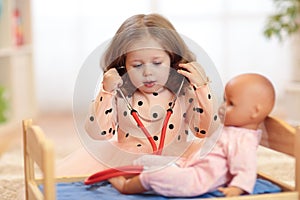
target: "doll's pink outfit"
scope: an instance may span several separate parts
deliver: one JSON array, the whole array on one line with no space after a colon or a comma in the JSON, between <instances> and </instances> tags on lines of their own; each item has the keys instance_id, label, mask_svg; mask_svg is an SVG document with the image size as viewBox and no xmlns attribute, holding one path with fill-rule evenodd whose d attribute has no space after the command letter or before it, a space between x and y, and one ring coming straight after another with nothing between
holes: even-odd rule
<instances>
[{"instance_id":1,"label":"doll's pink outfit","mask_svg":"<svg viewBox=\"0 0 300 200\"><path fill-rule=\"evenodd\" d=\"M234 127L224 127L220 137L216 144L210 153L203 158L199 158L199 156L194 156L192 159L183 161L182 159L176 163L178 165L171 165L159 170L150 172L146 170L140 174L140 180L143 186L147 190L152 190L162 195L169 196L184 196L184 197L200 195L207 192L215 190L219 187L224 185L235 186L243 189L247 193L252 193L256 179L256 151L260 140L261 134L261 130L252 130Z\"/></svg>"}]
</instances>

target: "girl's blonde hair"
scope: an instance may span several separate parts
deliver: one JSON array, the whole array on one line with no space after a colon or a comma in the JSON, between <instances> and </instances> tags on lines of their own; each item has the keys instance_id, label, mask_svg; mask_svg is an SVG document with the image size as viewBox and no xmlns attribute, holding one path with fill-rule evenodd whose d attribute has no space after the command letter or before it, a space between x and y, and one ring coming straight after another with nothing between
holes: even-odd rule
<instances>
[{"instance_id":1,"label":"girl's blonde hair","mask_svg":"<svg viewBox=\"0 0 300 200\"><path fill-rule=\"evenodd\" d=\"M187 46L183 40L169 20L158 14L139 14L131 17L124 21L117 31L115 35L112 39L108 47L104 54L102 62L102 66L104 66L104 72L105 72L112 68L116 68L120 75L121 76L126 75L125 60L126 62L126 55L132 45L137 41L147 37L148 36L157 41L167 53L169 55L171 63L171 68L176 69L172 71L175 71L179 68L178 65L180 63L184 63L191 62L195 60L193 53L189 50ZM177 80L182 76L176 73L172 73L169 78L166 86L176 89L181 82Z\"/></svg>"}]
</instances>

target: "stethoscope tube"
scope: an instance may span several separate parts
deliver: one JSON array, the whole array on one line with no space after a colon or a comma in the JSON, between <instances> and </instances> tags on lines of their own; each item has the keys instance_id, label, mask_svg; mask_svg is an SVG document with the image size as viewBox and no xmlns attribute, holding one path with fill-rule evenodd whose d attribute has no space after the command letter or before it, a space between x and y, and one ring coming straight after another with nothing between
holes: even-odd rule
<instances>
[{"instance_id":1,"label":"stethoscope tube","mask_svg":"<svg viewBox=\"0 0 300 200\"><path fill-rule=\"evenodd\" d=\"M167 110L167 112L166 117L164 121L163 126L161 133L161 137L157 153L159 155L161 155L164 145L165 138L166 134L166 130L167 126L168 123L172 113L173 113L173 111L171 108Z\"/></svg>"},{"instance_id":2,"label":"stethoscope tube","mask_svg":"<svg viewBox=\"0 0 300 200\"><path fill-rule=\"evenodd\" d=\"M144 125L139 118L136 110L132 109L134 110L131 110L131 114L137 123L138 126L143 132L147 138L151 145L152 149L154 153L157 152L157 147L155 142L151 135L145 127Z\"/></svg>"},{"instance_id":3,"label":"stethoscope tube","mask_svg":"<svg viewBox=\"0 0 300 200\"><path fill-rule=\"evenodd\" d=\"M88 185L103 181L113 177L120 176L133 175L137 175L141 173L143 169L143 166L123 166L116 168L112 168L101 171L96 173L85 179L84 183L87 185Z\"/></svg>"}]
</instances>

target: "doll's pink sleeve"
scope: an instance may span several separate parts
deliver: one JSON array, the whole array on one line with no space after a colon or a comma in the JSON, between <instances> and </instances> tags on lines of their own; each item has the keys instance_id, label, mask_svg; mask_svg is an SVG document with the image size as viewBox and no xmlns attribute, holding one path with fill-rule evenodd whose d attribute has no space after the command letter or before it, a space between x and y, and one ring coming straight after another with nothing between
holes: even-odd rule
<instances>
[{"instance_id":1,"label":"doll's pink sleeve","mask_svg":"<svg viewBox=\"0 0 300 200\"><path fill-rule=\"evenodd\" d=\"M110 139L114 136L113 135L117 133L116 126L116 115L117 117L116 102L115 93L112 93L105 91L102 87L98 95L95 100L91 103L89 114L86 120L85 125L85 129L89 136L97 140L105 140Z\"/></svg>"},{"instance_id":2,"label":"doll's pink sleeve","mask_svg":"<svg viewBox=\"0 0 300 200\"><path fill-rule=\"evenodd\" d=\"M252 193L255 183L256 179L257 163L257 149L258 141L256 136L253 136L253 133L249 133L245 132L243 137L238 140L234 142L230 142L231 144L229 148L229 153L228 157L229 163L229 170L233 177L228 186L234 186L238 187L242 189L248 193Z\"/></svg>"}]
</instances>

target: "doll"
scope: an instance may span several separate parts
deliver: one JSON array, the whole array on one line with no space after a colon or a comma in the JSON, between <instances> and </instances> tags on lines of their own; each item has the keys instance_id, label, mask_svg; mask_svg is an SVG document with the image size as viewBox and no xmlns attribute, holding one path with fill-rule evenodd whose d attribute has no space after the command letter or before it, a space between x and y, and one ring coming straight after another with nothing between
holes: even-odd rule
<instances>
[{"instance_id":1,"label":"doll","mask_svg":"<svg viewBox=\"0 0 300 200\"><path fill-rule=\"evenodd\" d=\"M202 158L195 156L190 159L180 159L172 165L162 166L156 170L147 170L147 159L135 161L140 165L145 165L144 171L140 174L131 178L120 176L109 179L110 183L119 191L126 194L140 193L151 190L157 193L165 196L180 197L197 196L217 189L222 192L225 196L237 196L243 194L250 194L253 190L256 178L256 150L260 140L261 134L259 126L269 114L274 106L275 94L273 86L269 80L263 76L258 74L249 73L236 76L226 84L223 104L219 109L219 116L224 125L221 135L213 149L206 157Z\"/></svg>"}]
</instances>

